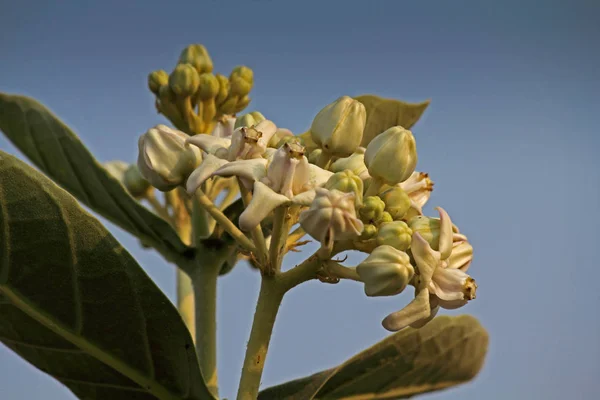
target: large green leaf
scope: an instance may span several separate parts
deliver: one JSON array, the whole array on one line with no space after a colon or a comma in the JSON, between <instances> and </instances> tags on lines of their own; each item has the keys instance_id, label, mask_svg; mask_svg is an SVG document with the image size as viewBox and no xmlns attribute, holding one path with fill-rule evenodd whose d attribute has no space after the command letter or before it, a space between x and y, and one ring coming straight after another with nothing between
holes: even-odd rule
<instances>
[{"instance_id":1,"label":"large green leaf","mask_svg":"<svg viewBox=\"0 0 600 400\"><path fill-rule=\"evenodd\" d=\"M391 127L396 126L401 126L409 130L420 118L429 104L430 100L419 103L409 103L398 100L382 98L374 95L362 95L354 98L365 106L367 113L366 125L363 135L361 146L366 147L374 137Z\"/></svg>"},{"instance_id":2,"label":"large green leaf","mask_svg":"<svg viewBox=\"0 0 600 400\"><path fill-rule=\"evenodd\" d=\"M175 262L187 259L186 255L192 250L184 244L168 223L141 205L127 193L126 189L100 165L72 131L45 107L35 100L24 96L8 95L0 93L0 130L39 168L56 182L93 210L127 231L139 237L145 243L157 249L168 259Z\"/></svg>"},{"instance_id":3,"label":"large green leaf","mask_svg":"<svg viewBox=\"0 0 600 400\"><path fill-rule=\"evenodd\" d=\"M43 175L14 157L0 151L0 341L41 370L55 377L82 399L195 399L212 399L202 377L190 335L176 309L130 255L99 222L79 206L75 199Z\"/></svg>"},{"instance_id":4,"label":"large green leaf","mask_svg":"<svg viewBox=\"0 0 600 400\"><path fill-rule=\"evenodd\" d=\"M421 329L408 328L392 335L337 367L300 379L266 389L259 394L259 400L296 400L321 399L374 400L407 398L419 394L442 389L469 381L476 376L483 364L487 350L488 334L475 318L468 316L450 317L441 315Z\"/></svg>"}]
</instances>

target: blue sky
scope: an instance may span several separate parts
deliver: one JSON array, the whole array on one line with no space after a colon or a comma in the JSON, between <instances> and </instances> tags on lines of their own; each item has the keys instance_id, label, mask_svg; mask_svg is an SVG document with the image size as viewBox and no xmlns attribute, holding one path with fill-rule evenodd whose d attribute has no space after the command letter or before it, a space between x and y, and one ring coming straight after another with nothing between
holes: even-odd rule
<instances>
[{"instance_id":1,"label":"blue sky","mask_svg":"<svg viewBox=\"0 0 600 400\"><path fill-rule=\"evenodd\" d=\"M190 43L205 43L218 71L227 75L235 65L246 64L255 70L255 86L249 111L258 110L281 126L303 133L318 110L341 95L375 94L412 101L433 100L429 109L413 130L419 153L418 170L429 172L436 185L426 213L434 215L433 206L443 206L475 246L475 259L470 271L479 284L478 298L457 312L477 316L492 335L485 367L473 383L422 398L429 399L589 399L600 395L600 321L596 306L600 299L597 243L600 238L600 166L599 159L600 54L596 48L600 38L600 3L593 1L431 1L415 2L387 1L279 1L216 2L114 1L11 2L0 0L0 91L30 95L40 100L72 127L100 160L136 160L136 138L154 124L166 122L154 110L152 97L145 85L148 71L173 68L180 51ZM285 300L276 327L263 381L265 387L335 365L388 335L380 326L381 318L406 303L410 296L367 300L360 285L348 281L333 286L312 282L290 293ZM234 396L259 284L258 276L242 264L220 281L219 344L221 391L226 398ZM5 399L73 399L68 390L0 346L0 384ZM114 234L172 299L174 294L174 269L153 253L141 249L134 238L107 223ZM0 149L19 154L8 141L0 137Z\"/></svg>"}]
</instances>

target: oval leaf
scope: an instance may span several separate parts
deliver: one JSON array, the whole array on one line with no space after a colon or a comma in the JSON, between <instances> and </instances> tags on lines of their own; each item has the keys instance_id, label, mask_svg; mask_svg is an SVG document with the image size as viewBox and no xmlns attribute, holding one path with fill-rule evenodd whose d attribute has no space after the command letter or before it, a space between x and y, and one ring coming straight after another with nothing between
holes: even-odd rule
<instances>
[{"instance_id":1,"label":"oval leaf","mask_svg":"<svg viewBox=\"0 0 600 400\"><path fill-rule=\"evenodd\" d=\"M488 334L475 318L468 316L450 317L441 315L422 328L418 329L408 328L392 335L337 367L300 379L266 389L259 394L259 400L292 399L346 399L375 400L407 398L419 394L446 388L469 381L476 376L483 364L487 350Z\"/></svg>"},{"instance_id":2,"label":"oval leaf","mask_svg":"<svg viewBox=\"0 0 600 400\"><path fill-rule=\"evenodd\" d=\"M87 399L212 399L202 377L190 335L176 309L134 260L99 222L80 207L72 197L43 175L16 158L0 151L0 341L38 368L59 380L78 396Z\"/></svg>"},{"instance_id":3,"label":"oval leaf","mask_svg":"<svg viewBox=\"0 0 600 400\"><path fill-rule=\"evenodd\" d=\"M169 224L133 199L119 181L100 165L72 131L45 107L34 99L22 96L8 95L0 93L0 129L32 162L52 179L93 210L127 231L137 236L146 244L155 248L169 260L177 262L192 250L181 241L179 237Z\"/></svg>"},{"instance_id":4,"label":"oval leaf","mask_svg":"<svg viewBox=\"0 0 600 400\"><path fill-rule=\"evenodd\" d=\"M428 100L421 103L409 103L398 100L382 98L374 95L362 95L354 98L365 106L367 114L366 123L361 146L366 147L374 137L388 129L395 126L401 126L409 130L418 121L431 101Z\"/></svg>"}]
</instances>

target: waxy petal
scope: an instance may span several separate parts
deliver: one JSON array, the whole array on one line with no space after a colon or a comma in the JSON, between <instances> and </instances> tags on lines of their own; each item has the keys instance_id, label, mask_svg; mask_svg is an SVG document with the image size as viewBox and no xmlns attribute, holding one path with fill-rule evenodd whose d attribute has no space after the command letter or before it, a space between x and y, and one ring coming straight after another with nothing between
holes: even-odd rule
<instances>
[{"instance_id":1,"label":"waxy petal","mask_svg":"<svg viewBox=\"0 0 600 400\"><path fill-rule=\"evenodd\" d=\"M320 187L324 185L334 173L330 171L321 168L313 164L308 164L309 172L309 185L312 187Z\"/></svg>"},{"instance_id":2,"label":"waxy petal","mask_svg":"<svg viewBox=\"0 0 600 400\"><path fill-rule=\"evenodd\" d=\"M310 206L316 196L316 193L314 189L313 189L301 193L293 197L291 200L292 203L303 206Z\"/></svg>"},{"instance_id":3,"label":"waxy petal","mask_svg":"<svg viewBox=\"0 0 600 400\"><path fill-rule=\"evenodd\" d=\"M413 324L418 321L428 318L431 314L431 309L429 299L429 290L425 289L420 291L410 303L402 309L396 312L390 314L381 322L384 328L390 331L398 331Z\"/></svg>"},{"instance_id":4,"label":"waxy petal","mask_svg":"<svg viewBox=\"0 0 600 400\"><path fill-rule=\"evenodd\" d=\"M452 251L453 235L453 227L452 222L449 216L445 210L440 207L436 208L440 215L440 224L439 247L439 251L441 255L441 259L443 260L447 259L450 255Z\"/></svg>"},{"instance_id":5,"label":"waxy petal","mask_svg":"<svg viewBox=\"0 0 600 400\"><path fill-rule=\"evenodd\" d=\"M260 182L255 181L252 199L245 210L240 216L239 221L240 228L244 231L249 231L258 226L263 219L276 208L279 206L290 202L290 199L285 196L276 193L266 185Z\"/></svg>"},{"instance_id":6,"label":"waxy petal","mask_svg":"<svg viewBox=\"0 0 600 400\"><path fill-rule=\"evenodd\" d=\"M435 295L440 299L444 301L450 301L463 300L465 299L464 290L464 286L469 276L459 269L445 268L440 267L435 270L431 284L430 292Z\"/></svg>"},{"instance_id":7,"label":"waxy petal","mask_svg":"<svg viewBox=\"0 0 600 400\"><path fill-rule=\"evenodd\" d=\"M204 151L209 154L214 154L221 149L227 149L231 144L231 140L227 138L222 138L209 135L205 134L197 134L187 139L186 143L194 145L200 148Z\"/></svg>"},{"instance_id":8,"label":"waxy petal","mask_svg":"<svg viewBox=\"0 0 600 400\"><path fill-rule=\"evenodd\" d=\"M219 158L211 154L208 154L198 168L196 168L188 178L186 185L187 192L191 194L195 193L197 189L201 186L203 182L210 178L214 171L218 170L219 168L228 163L227 161Z\"/></svg>"},{"instance_id":9,"label":"waxy petal","mask_svg":"<svg viewBox=\"0 0 600 400\"><path fill-rule=\"evenodd\" d=\"M440 254L438 251L434 251L426 240L422 237L420 233L416 232L412 235L411 251L419 271L420 276L419 287L422 288L428 288L434 273L440 262Z\"/></svg>"},{"instance_id":10,"label":"waxy petal","mask_svg":"<svg viewBox=\"0 0 600 400\"><path fill-rule=\"evenodd\" d=\"M258 158L257 159L241 160L230 162L224 165L212 174L214 175L226 177L236 176L253 181L257 181L266 176L266 167L269 160Z\"/></svg>"}]
</instances>

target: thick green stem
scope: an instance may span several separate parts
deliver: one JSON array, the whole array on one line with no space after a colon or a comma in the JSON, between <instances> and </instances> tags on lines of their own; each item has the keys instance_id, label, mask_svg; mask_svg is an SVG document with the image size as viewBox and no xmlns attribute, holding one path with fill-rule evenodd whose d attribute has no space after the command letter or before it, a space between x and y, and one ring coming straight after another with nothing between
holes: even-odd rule
<instances>
[{"instance_id":1,"label":"thick green stem","mask_svg":"<svg viewBox=\"0 0 600 400\"><path fill-rule=\"evenodd\" d=\"M384 182L377 178L373 178L371 182L364 195L365 198L371 196L377 196L379 193L384 184Z\"/></svg>"},{"instance_id":2,"label":"thick green stem","mask_svg":"<svg viewBox=\"0 0 600 400\"><path fill-rule=\"evenodd\" d=\"M316 165L322 168L323 169L327 169L332 158L331 154L325 151L322 151L318 158L317 157Z\"/></svg>"},{"instance_id":3,"label":"thick green stem","mask_svg":"<svg viewBox=\"0 0 600 400\"><path fill-rule=\"evenodd\" d=\"M197 267L192 276L194 295L196 333L195 338L196 351L203 376L211 393L218 397L217 351L216 313L217 301L217 281L221 264L211 257L206 257L206 262L202 262L198 259Z\"/></svg>"},{"instance_id":4,"label":"thick green stem","mask_svg":"<svg viewBox=\"0 0 600 400\"><path fill-rule=\"evenodd\" d=\"M196 332L195 323L194 300L194 294L191 280L187 273L181 267L177 269L176 276L177 307L193 339ZM189 216L183 204L183 199L179 199L173 203L174 213L174 218L175 226L182 241L189 246L192 242L192 226L189 219Z\"/></svg>"},{"instance_id":5,"label":"thick green stem","mask_svg":"<svg viewBox=\"0 0 600 400\"><path fill-rule=\"evenodd\" d=\"M247 348L239 387L237 397L238 400L255 400L257 397L261 378L276 317L279 308L285 292L285 287L277 276L263 276L262 282L251 332Z\"/></svg>"}]
</instances>

